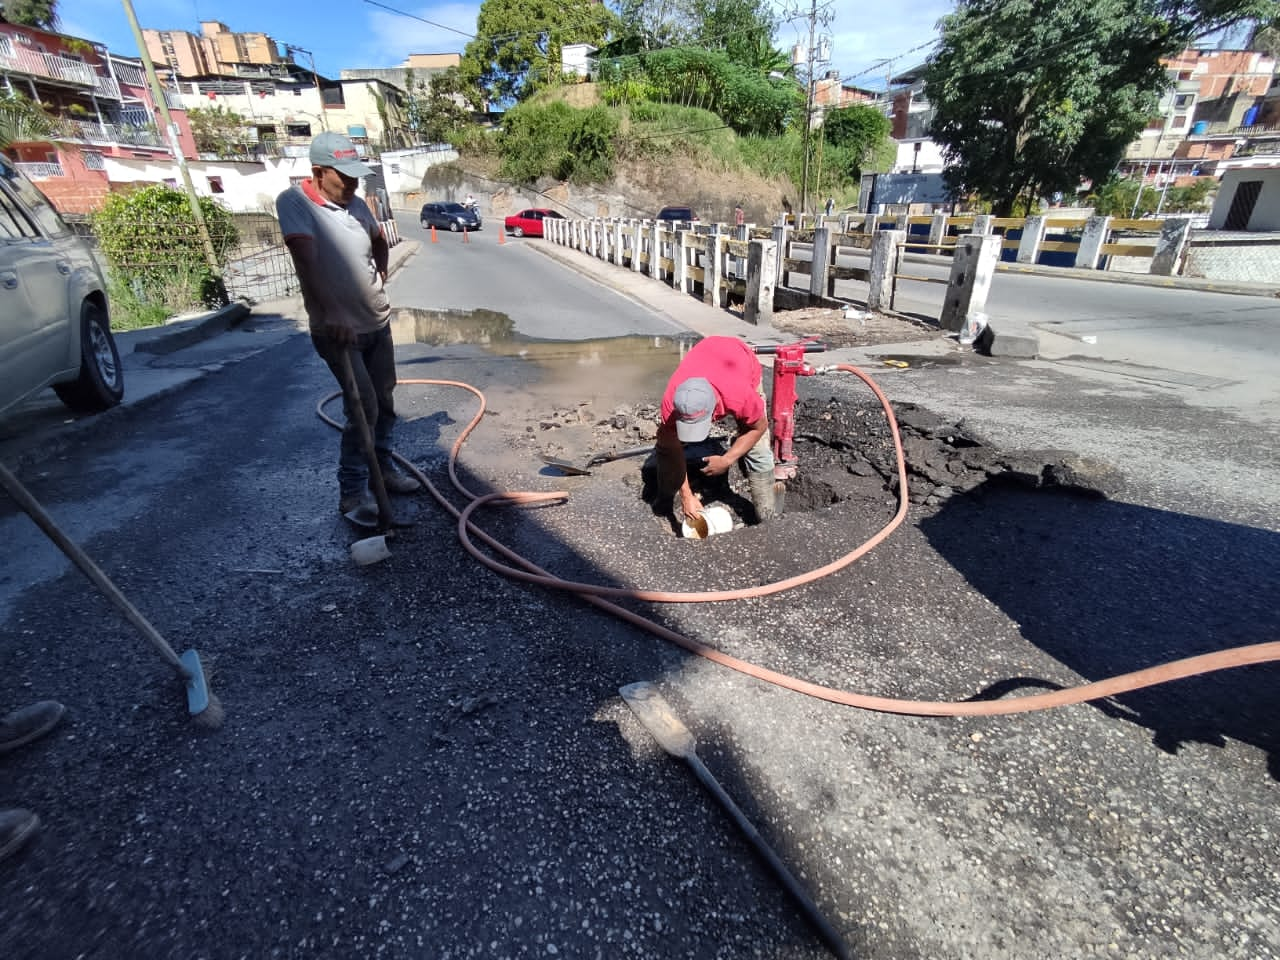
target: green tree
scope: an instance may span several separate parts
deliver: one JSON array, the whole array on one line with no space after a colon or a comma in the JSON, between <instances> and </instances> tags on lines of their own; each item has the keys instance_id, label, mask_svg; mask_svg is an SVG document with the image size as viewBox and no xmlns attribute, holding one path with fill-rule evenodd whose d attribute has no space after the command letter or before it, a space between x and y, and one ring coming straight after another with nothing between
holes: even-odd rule
<instances>
[{"instance_id":1,"label":"green tree","mask_svg":"<svg viewBox=\"0 0 1280 960\"><path fill-rule=\"evenodd\" d=\"M694 31L688 0L621 0L618 4L617 49L612 53L630 53L687 43L693 41Z\"/></svg>"},{"instance_id":2,"label":"green tree","mask_svg":"<svg viewBox=\"0 0 1280 960\"><path fill-rule=\"evenodd\" d=\"M219 159L235 152L244 139L244 117L226 107L220 105L211 107L199 107L191 108L186 111L198 152L217 154Z\"/></svg>"},{"instance_id":3,"label":"green tree","mask_svg":"<svg viewBox=\"0 0 1280 960\"><path fill-rule=\"evenodd\" d=\"M955 13L943 19L940 46L925 68L925 92L935 111L930 133L948 155L947 177L956 192L975 193L990 202L997 215L1008 215L1019 197L1073 190L1083 178L1104 182L1129 144L1158 110L1159 93L1170 82L1159 59L1182 48L1195 37L1277 8L1271 0L961 0Z\"/></svg>"},{"instance_id":4,"label":"green tree","mask_svg":"<svg viewBox=\"0 0 1280 960\"><path fill-rule=\"evenodd\" d=\"M742 66L761 70L763 57L773 61L772 41L776 27L775 15L769 0L692 0L691 12L694 23L692 41L694 45L713 50L723 50L731 62ZM764 73L775 67L771 64L763 68Z\"/></svg>"},{"instance_id":5,"label":"green tree","mask_svg":"<svg viewBox=\"0 0 1280 960\"><path fill-rule=\"evenodd\" d=\"M860 177L863 167L874 162L888 140L891 127L890 121L877 109L864 105L854 105L829 111L825 116L822 133L825 143L845 150L856 159L854 168L846 172L855 179Z\"/></svg>"},{"instance_id":6,"label":"green tree","mask_svg":"<svg viewBox=\"0 0 1280 960\"><path fill-rule=\"evenodd\" d=\"M617 21L615 15L602 3L592 0L483 0L477 19L477 36L464 48L461 76L470 89L477 90L489 101L504 106L525 98L538 88L563 82L561 48L568 43L589 43L599 47Z\"/></svg>"},{"instance_id":7,"label":"green tree","mask_svg":"<svg viewBox=\"0 0 1280 960\"><path fill-rule=\"evenodd\" d=\"M60 24L55 0L4 0L0 7L4 19L11 23L54 31L58 30Z\"/></svg>"},{"instance_id":8,"label":"green tree","mask_svg":"<svg viewBox=\"0 0 1280 960\"><path fill-rule=\"evenodd\" d=\"M1259 22L1254 25L1247 44L1247 49L1265 53L1274 57L1280 57L1280 18Z\"/></svg>"}]
</instances>

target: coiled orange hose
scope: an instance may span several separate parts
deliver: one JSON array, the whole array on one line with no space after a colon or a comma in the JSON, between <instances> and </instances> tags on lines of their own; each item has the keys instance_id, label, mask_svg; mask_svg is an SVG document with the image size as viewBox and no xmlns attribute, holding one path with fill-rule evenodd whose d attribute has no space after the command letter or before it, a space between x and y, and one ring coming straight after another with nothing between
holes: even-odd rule
<instances>
[{"instance_id":1,"label":"coiled orange hose","mask_svg":"<svg viewBox=\"0 0 1280 960\"><path fill-rule=\"evenodd\" d=\"M672 592L597 585L561 579L532 563L476 527L471 515L488 504L535 504L568 499L568 491L540 492L524 491L478 495L466 488L457 475L456 462L463 443L482 418L487 404L483 392L465 382L439 379L400 379L399 384L448 386L468 391L479 399L479 409L454 442L449 452L448 471L453 486L471 502L459 511L415 465L397 453L394 458L420 480L441 506L457 519L458 535L465 549L480 562L504 576L581 595L588 603L697 655L757 679L822 700L866 710L905 715L948 717L1001 715L1037 711L1109 697L1176 680L1237 667L1280 660L1280 641L1231 648L1170 662L1075 687L1003 700L950 702L895 699L840 690L781 673L731 655L672 630L604 598L611 597L673 603L712 602L766 596L806 584L843 569L879 544L904 521L909 503L905 462L899 429L887 397L867 374L852 365L838 364L831 368L857 375L881 402L892 434L897 460L899 507L891 520L875 535L846 555L811 571L768 584L733 590L694 592ZM342 394L338 391L322 398L317 407L318 416L335 429L342 426L323 412L324 405ZM502 563L475 547L473 536L511 563Z\"/></svg>"}]
</instances>

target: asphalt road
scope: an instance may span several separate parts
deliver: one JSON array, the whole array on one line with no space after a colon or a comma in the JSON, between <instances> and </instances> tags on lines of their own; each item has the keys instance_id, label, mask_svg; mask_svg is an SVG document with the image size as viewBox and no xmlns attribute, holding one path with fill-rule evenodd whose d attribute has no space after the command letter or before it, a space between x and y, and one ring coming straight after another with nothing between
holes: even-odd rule
<instances>
[{"instance_id":1,"label":"asphalt road","mask_svg":"<svg viewBox=\"0 0 1280 960\"><path fill-rule=\"evenodd\" d=\"M1280 342L1275 335L1280 326L1280 299L1013 273L997 272L985 310L997 326L1001 319L1042 332L1042 354L1059 357L1071 356L1162 370L1178 376L1158 378L1173 383L1239 385L1231 395L1231 405L1280 410ZM931 319L939 317L946 285L900 280L894 307L901 312ZM909 260L899 267L903 274L947 279L950 265ZM865 300L866 284L842 281L837 284L837 294L848 299ZM870 258L851 253L840 257L841 265L867 267ZM805 274L798 274L793 286L808 283Z\"/></svg>"},{"instance_id":2,"label":"asphalt road","mask_svg":"<svg viewBox=\"0 0 1280 960\"><path fill-rule=\"evenodd\" d=\"M705 763L802 880L857 956L899 960L944 957L1276 958L1280 941L1275 811L1280 781L1279 669L1260 666L1043 714L955 722L858 712L783 691L689 655L577 600L485 571L458 546L453 518L426 497L386 563L357 569L346 554L354 533L333 513L335 440L312 409L333 385L289 312L195 349L125 358L127 375L187 374L177 387L87 421L3 425L0 458L23 449L23 479L177 648L199 648L228 713L221 733L195 732L165 665L17 511L0 502L0 705L56 696L71 708L56 734L1 759L0 803L36 808L46 822L38 842L0 869L0 957L763 957L796 960L829 955L747 844L687 770L660 751L616 696L620 684L654 679L696 736ZM836 687L930 700L1027 693L1231 645L1273 640L1280 599L1280 513L1271 472L1277 435L1144 380L1093 381L1079 367L923 356L880 379L895 401L917 401L1004 446L1070 446L1121 465L1128 482L1111 501L986 486L973 495L918 509L891 539L844 572L779 597L721 605L628 605L724 651ZM552 477L537 458L548 447L589 449L623 406L654 399L675 353L658 318L521 245L486 235L444 252L425 247L392 280L393 300L431 314L432 342L400 337L400 376L464 380L486 391L490 409L462 457L462 478L473 490L569 489L560 507L486 511L481 525L551 570L591 581L690 590L759 583L835 558L888 520L889 503L843 504L700 543L675 540L639 501L635 461L613 463L581 478ZM445 488L444 452L476 408L472 396L450 387L404 384L399 449ZM803 380L803 394L857 406L866 395L851 379ZM448 309L510 315L510 327L456 315L457 339L442 336ZM585 338L579 345L533 343L565 300L559 334Z\"/></svg>"}]
</instances>

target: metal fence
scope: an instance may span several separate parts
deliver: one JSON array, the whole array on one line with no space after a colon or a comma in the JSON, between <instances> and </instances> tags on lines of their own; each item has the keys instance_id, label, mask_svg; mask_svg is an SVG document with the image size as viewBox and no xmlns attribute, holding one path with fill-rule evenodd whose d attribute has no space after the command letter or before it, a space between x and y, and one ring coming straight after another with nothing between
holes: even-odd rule
<instances>
[{"instance_id":1,"label":"metal fence","mask_svg":"<svg viewBox=\"0 0 1280 960\"><path fill-rule=\"evenodd\" d=\"M108 279L114 300L112 312L135 312L144 306L154 314L165 308L175 314L196 310L204 306L198 284L189 283L193 265L198 273L203 264L200 239L193 225L165 223L138 223L138 249L117 254L117 263L108 262L89 217L66 217L73 230L89 243ZM222 274L228 297L252 305L293 295L299 288L293 265L274 215L262 211L232 214L235 231L235 243L223 253ZM163 243L145 242L161 236ZM215 247L226 246L215 237Z\"/></svg>"}]
</instances>

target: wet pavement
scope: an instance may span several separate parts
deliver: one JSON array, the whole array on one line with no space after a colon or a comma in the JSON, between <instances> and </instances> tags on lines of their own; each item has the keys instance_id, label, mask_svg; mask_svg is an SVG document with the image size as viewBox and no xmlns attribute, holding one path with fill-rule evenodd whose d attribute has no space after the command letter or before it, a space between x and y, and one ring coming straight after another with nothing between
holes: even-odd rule
<instances>
[{"instance_id":1,"label":"wet pavement","mask_svg":"<svg viewBox=\"0 0 1280 960\"><path fill-rule=\"evenodd\" d=\"M228 723L212 737L193 730L165 668L19 514L0 506L8 559L0 576L0 703L55 695L72 709L57 733L2 760L3 800L35 807L46 820L39 842L0 870L0 951L4 956L819 957L830 955L744 839L684 765L663 754L616 694L623 683L654 680L698 740L700 755L859 956L887 958L1077 956L1273 958L1280 940L1274 814L1280 779L1275 666L1248 668L1058 711L990 719L936 720L857 711L786 691L692 655L572 596L495 575L461 550L452 517L429 497L397 498L420 519L393 540L390 560L360 569L346 555L355 534L331 509L333 438L313 409L334 388L287 309L235 334L158 359L130 354L145 370L196 374L88 424L72 424L53 447L20 426L0 440L0 456L19 450L26 480L166 634L210 659ZM992 452L1068 450L1119 468L1108 498L973 474L948 497L921 490L904 526L865 558L832 576L774 597L710 605L619 600L624 608L734 656L836 688L923 699L1018 696L1235 644L1274 640L1280 566L1274 484L1256 483L1274 439L1141 385L1090 394L1073 375L1039 364L996 364L941 341L840 352L873 368L894 401L916 403L916 440L976 437ZM567 491L558 505L482 510L476 525L557 576L594 583L686 591L756 586L831 562L883 527L894 511L893 493L876 483L885 430L866 388L843 374L802 380L801 466L841 496L707 541L682 540L643 500L643 461L621 459L566 478L541 461L545 452L573 458L650 439L642 422L687 337L657 335L565 342L525 335L500 312L464 315L439 309L398 312L400 377L465 381L485 391L487 413L460 457L460 479L472 491ZM404 383L399 449L460 507L446 476L447 451L478 405L456 386ZM710 310L685 325L700 333L733 329L733 318Z\"/></svg>"}]
</instances>

